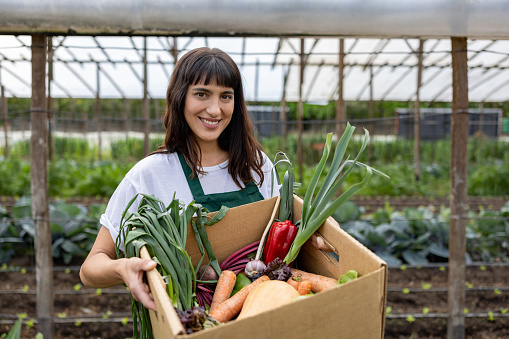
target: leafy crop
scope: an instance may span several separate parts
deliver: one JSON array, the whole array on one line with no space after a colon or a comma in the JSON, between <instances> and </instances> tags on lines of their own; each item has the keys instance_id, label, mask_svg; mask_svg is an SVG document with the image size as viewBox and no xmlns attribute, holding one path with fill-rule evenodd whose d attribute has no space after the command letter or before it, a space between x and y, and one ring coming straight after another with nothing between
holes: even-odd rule
<instances>
[{"instance_id":1,"label":"leafy crop","mask_svg":"<svg viewBox=\"0 0 509 339\"><path fill-rule=\"evenodd\" d=\"M431 262L447 262L449 255L449 222L450 212L448 208L442 207L438 213L427 207L407 208L401 211L394 211L388 204L371 215L364 215L355 220L351 220L353 215L360 215L360 211L354 212L355 204L351 203L348 209L340 210L333 216L340 223L342 228L383 259L391 266L399 266L405 263L413 265L422 265ZM466 233L467 245L466 261L475 261L509 261L509 241L507 235L509 231L509 201L500 211L482 210L478 213L469 211Z\"/></svg>"},{"instance_id":2,"label":"leafy crop","mask_svg":"<svg viewBox=\"0 0 509 339\"><path fill-rule=\"evenodd\" d=\"M87 208L81 205L68 204L60 201L49 203L49 215L52 238L52 254L54 259L62 259L67 265L75 257L85 257L90 250L100 227L98 219L105 209L105 205L97 205ZM32 218L31 201L30 197L21 197L9 213L0 208L0 214L2 218L0 222L0 262L8 262L13 255L33 254L35 231L35 225Z\"/></svg>"}]
</instances>

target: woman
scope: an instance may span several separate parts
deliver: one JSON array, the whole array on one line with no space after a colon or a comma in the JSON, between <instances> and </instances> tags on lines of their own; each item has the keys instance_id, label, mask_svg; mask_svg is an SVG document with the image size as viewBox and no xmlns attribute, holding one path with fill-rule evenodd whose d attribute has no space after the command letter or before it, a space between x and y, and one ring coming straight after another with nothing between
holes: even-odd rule
<instances>
[{"instance_id":1,"label":"woman","mask_svg":"<svg viewBox=\"0 0 509 339\"><path fill-rule=\"evenodd\" d=\"M92 250L81 267L80 278L86 286L101 288L125 283L136 300L143 303L146 307L155 310L155 304L150 296L148 287L142 280L144 272L157 266L154 261L137 258L128 258L117 259L115 251L115 240L118 235L121 215L130 200L138 193L152 194L168 206L175 193L178 199L187 205L193 200L212 211L216 211L223 205L233 207L271 197L279 192L277 185L272 189L271 173L273 166L254 137L254 128L249 118L243 94L241 74L235 62L225 53L218 49L198 48L187 53L177 62L167 91L164 124L166 128L166 137L163 145L155 152L140 161L129 171L112 196L105 211L100 220L102 225ZM131 210L137 210L137 204L132 204Z\"/></svg>"}]
</instances>

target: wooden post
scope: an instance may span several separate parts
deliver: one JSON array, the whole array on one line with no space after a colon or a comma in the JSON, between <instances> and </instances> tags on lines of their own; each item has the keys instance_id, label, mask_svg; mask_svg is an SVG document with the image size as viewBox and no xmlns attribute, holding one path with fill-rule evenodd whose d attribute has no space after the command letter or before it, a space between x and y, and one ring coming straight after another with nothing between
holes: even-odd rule
<instances>
[{"instance_id":1,"label":"wooden post","mask_svg":"<svg viewBox=\"0 0 509 339\"><path fill-rule=\"evenodd\" d=\"M290 63L287 70L284 75L282 93L280 113L282 129L281 133L282 135L282 144L281 148L285 153L286 151L286 141L288 132L286 108L286 89L288 76L290 71L291 63Z\"/></svg>"},{"instance_id":2,"label":"wooden post","mask_svg":"<svg viewBox=\"0 0 509 339\"><path fill-rule=\"evenodd\" d=\"M286 152L287 127L286 103L286 90L284 86L280 106L280 117L282 130L281 133L282 143L281 147L284 152Z\"/></svg>"},{"instance_id":3,"label":"wooden post","mask_svg":"<svg viewBox=\"0 0 509 339\"><path fill-rule=\"evenodd\" d=\"M297 149L299 172L298 170L299 179L302 183L303 177L303 157L302 144L303 122L303 100L302 102L303 94L304 70L305 65L304 46L304 40L302 37L300 40L301 44L300 53L300 61L299 84L299 97L297 115L298 138Z\"/></svg>"},{"instance_id":4,"label":"wooden post","mask_svg":"<svg viewBox=\"0 0 509 339\"><path fill-rule=\"evenodd\" d=\"M451 135L450 212L449 270L448 283L448 339L463 339L465 335L465 318L464 314L465 300L465 266L466 232L467 192L467 153L468 131L468 75L467 52L467 37L451 38L452 45L453 91L451 126Z\"/></svg>"},{"instance_id":5,"label":"wooden post","mask_svg":"<svg viewBox=\"0 0 509 339\"><path fill-rule=\"evenodd\" d=\"M4 121L4 133L5 143L4 152L4 156L6 159L9 155L9 146L8 137L9 123L8 114L7 99L5 95L5 91L4 86L1 86L1 96L0 101L1 111L3 115Z\"/></svg>"},{"instance_id":6,"label":"wooden post","mask_svg":"<svg viewBox=\"0 0 509 339\"><path fill-rule=\"evenodd\" d=\"M368 126L368 130L371 136L375 135L374 134L373 120L374 118L374 103L373 96L374 98L373 89L373 80L374 76L373 71L373 65L369 65L370 76L369 85L369 104L368 117L369 121ZM368 145L368 155L369 159L373 159L373 143L370 138L370 141Z\"/></svg>"},{"instance_id":7,"label":"wooden post","mask_svg":"<svg viewBox=\"0 0 509 339\"><path fill-rule=\"evenodd\" d=\"M143 120L144 146L143 150L144 156L149 153L150 143L149 135L150 133L149 108L148 95L148 85L147 81L148 77L147 60L147 39L145 36L144 41L144 45L143 68L143 103L142 101L143 106L142 108Z\"/></svg>"},{"instance_id":8,"label":"wooden post","mask_svg":"<svg viewBox=\"0 0 509 339\"><path fill-rule=\"evenodd\" d=\"M97 64L96 79L96 89L97 87L96 96L96 101L95 114L97 123L98 141L98 159L101 160L102 158L102 133L103 125L102 127L103 122L102 117L102 109L100 93L100 66L98 62Z\"/></svg>"},{"instance_id":9,"label":"wooden post","mask_svg":"<svg viewBox=\"0 0 509 339\"><path fill-rule=\"evenodd\" d=\"M418 182L421 176L420 165L420 90L422 83L423 56L423 48L424 40L421 39L419 44L418 55L418 63L417 84L416 99L415 104L414 127L414 155L415 173L415 177Z\"/></svg>"},{"instance_id":10,"label":"wooden post","mask_svg":"<svg viewBox=\"0 0 509 339\"><path fill-rule=\"evenodd\" d=\"M258 104L258 96L259 78L259 68L260 64L259 63L259 59L257 58L255 66L255 81L254 90L255 88L254 99L255 103Z\"/></svg>"},{"instance_id":11,"label":"wooden post","mask_svg":"<svg viewBox=\"0 0 509 339\"><path fill-rule=\"evenodd\" d=\"M341 121L336 124L336 137L340 138L344 132L346 123L346 115L345 104L343 96L343 90L344 68L344 39L339 39L339 59L338 68L339 72L338 83L338 98L336 104L336 121Z\"/></svg>"},{"instance_id":12,"label":"wooden post","mask_svg":"<svg viewBox=\"0 0 509 339\"><path fill-rule=\"evenodd\" d=\"M51 36L47 37L47 44L48 42L47 48L48 52L47 56L48 70L48 88L47 107L48 113L47 111L48 119L48 156L50 161L52 161L54 156L54 148L52 134L53 125L52 118L52 112L53 106L51 92L51 84L53 80L53 54L52 37Z\"/></svg>"},{"instance_id":13,"label":"wooden post","mask_svg":"<svg viewBox=\"0 0 509 339\"><path fill-rule=\"evenodd\" d=\"M32 54L32 87L31 110L31 184L32 206L32 218L34 219L35 227L36 275L37 295L36 310L38 323L37 330L43 334L44 338L50 339L54 337L53 308L54 290L53 281L52 240L49 218L47 160L47 114L44 113L46 109L45 87L46 45L46 34L33 34L31 50Z\"/></svg>"},{"instance_id":14,"label":"wooden post","mask_svg":"<svg viewBox=\"0 0 509 339\"><path fill-rule=\"evenodd\" d=\"M130 129L131 129L130 121L131 115L131 107L130 100L126 98L124 98L124 110L125 124L124 122L125 129L125 133L126 139L128 138Z\"/></svg>"}]
</instances>

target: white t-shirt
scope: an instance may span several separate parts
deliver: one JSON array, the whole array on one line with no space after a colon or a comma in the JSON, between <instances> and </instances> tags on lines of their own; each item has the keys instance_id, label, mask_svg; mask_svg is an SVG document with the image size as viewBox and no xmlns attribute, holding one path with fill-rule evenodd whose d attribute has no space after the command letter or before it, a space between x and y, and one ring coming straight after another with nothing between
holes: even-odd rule
<instances>
[{"instance_id":1,"label":"white t-shirt","mask_svg":"<svg viewBox=\"0 0 509 339\"><path fill-rule=\"evenodd\" d=\"M193 197L177 154L173 153L170 154L154 154L139 161L125 176L109 200L105 213L101 216L100 221L109 231L115 242L118 235L122 214L133 197L138 193L151 194L168 206L176 192L175 198L187 205L193 201ZM210 167L204 167L205 175L197 175L205 195L211 194L238 191L239 189L228 172L228 160L223 163ZM265 179L259 190L265 199L279 195L279 187L274 173L274 187L271 195L271 176L270 172L273 171L273 164L264 153L264 164L262 168ZM128 210L134 212L138 209L140 197L139 196ZM254 181L259 183L259 177L253 172Z\"/></svg>"}]
</instances>

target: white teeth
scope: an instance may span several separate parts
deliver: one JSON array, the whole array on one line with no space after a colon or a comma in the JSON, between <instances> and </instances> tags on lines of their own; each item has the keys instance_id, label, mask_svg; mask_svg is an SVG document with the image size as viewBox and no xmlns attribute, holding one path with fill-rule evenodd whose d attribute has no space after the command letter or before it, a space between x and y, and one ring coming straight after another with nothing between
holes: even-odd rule
<instances>
[{"instance_id":1,"label":"white teeth","mask_svg":"<svg viewBox=\"0 0 509 339\"><path fill-rule=\"evenodd\" d=\"M203 122L209 125L213 126L218 124L220 122L218 121L212 121L206 120L202 118L200 118L202 122Z\"/></svg>"}]
</instances>

